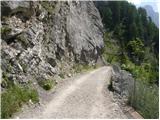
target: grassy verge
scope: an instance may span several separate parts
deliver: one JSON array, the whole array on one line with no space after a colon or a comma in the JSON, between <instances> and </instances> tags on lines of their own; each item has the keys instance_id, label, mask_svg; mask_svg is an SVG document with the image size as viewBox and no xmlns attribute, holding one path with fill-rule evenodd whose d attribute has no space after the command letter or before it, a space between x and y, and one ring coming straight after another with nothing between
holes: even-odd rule
<instances>
[{"instance_id":1,"label":"grassy verge","mask_svg":"<svg viewBox=\"0 0 160 120\"><path fill-rule=\"evenodd\" d=\"M10 87L5 91L1 94L1 118L8 118L12 117L12 116L14 113L19 111L23 104L29 102L29 100L32 100L33 103L35 103L39 101L38 94L39 93L35 90L28 87L21 87L17 85L13 85L15 86Z\"/></svg>"},{"instance_id":2,"label":"grassy verge","mask_svg":"<svg viewBox=\"0 0 160 120\"><path fill-rule=\"evenodd\" d=\"M152 86L147 85L141 81L137 80L135 84L135 88L130 95L129 100L129 105L130 105L136 109L136 111L140 113L144 118L149 119L157 119L159 116L159 90L157 86L156 85L152 85Z\"/></svg>"}]
</instances>

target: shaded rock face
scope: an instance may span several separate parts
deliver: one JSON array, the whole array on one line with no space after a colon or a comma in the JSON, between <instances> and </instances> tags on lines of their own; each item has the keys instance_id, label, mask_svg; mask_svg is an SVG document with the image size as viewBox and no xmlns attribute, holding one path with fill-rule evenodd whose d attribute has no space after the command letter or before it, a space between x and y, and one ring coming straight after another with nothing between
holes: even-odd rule
<instances>
[{"instance_id":1,"label":"shaded rock face","mask_svg":"<svg viewBox=\"0 0 160 120\"><path fill-rule=\"evenodd\" d=\"M74 54L78 55L82 57L82 61L83 59L86 61L91 58L96 59L96 58L100 52L100 51L103 46L104 45L102 35L103 37L102 30L102 23L101 23L99 14L93 3L89 2L88 1L86 5L86 2L79 2L75 4L70 4L70 13L67 18L67 30L69 33L69 38L70 42L72 45ZM77 59L79 59L78 57Z\"/></svg>"},{"instance_id":2,"label":"shaded rock face","mask_svg":"<svg viewBox=\"0 0 160 120\"><path fill-rule=\"evenodd\" d=\"M8 78L16 82L24 83L30 80L35 79L39 80L44 79L53 79L53 77L63 72L69 72L74 64L78 62L81 63L93 64L99 59L101 55L101 51L104 45L103 40L103 27L99 13L93 3L94 2L57 2L53 1L49 2L39 2L9 1L7 2L3 1L1 6L2 12L2 26L1 30L2 36L2 45L1 52L3 77L6 73Z\"/></svg>"}]
</instances>

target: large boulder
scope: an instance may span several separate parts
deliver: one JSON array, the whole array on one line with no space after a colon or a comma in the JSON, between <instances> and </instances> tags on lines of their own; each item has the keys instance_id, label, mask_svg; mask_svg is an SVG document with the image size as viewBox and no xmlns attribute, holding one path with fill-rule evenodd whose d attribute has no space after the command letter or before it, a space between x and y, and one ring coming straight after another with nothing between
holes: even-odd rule
<instances>
[{"instance_id":1,"label":"large boulder","mask_svg":"<svg viewBox=\"0 0 160 120\"><path fill-rule=\"evenodd\" d=\"M112 89L114 92L115 93L121 97L123 101L124 100L127 101L131 94L132 91L133 93L134 85L134 79L130 73L124 70L121 70L118 66L114 65L113 68L113 74L111 80Z\"/></svg>"}]
</instances>

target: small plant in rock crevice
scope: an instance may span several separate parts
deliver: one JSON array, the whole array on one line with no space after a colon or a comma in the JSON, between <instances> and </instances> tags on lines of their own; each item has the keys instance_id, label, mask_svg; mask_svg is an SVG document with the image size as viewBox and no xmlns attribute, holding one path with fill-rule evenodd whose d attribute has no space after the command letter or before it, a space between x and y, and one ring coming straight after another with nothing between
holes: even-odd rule
<instances>
[{"instance_id":1,"label":"small plant in rock crevice","mask_svg":"<svg viewBox=\"0 0 160 120\"><path fill-rule=\"evenodd\" d=\"M47 80L43 80L37 83L45 90L49 90L55 87L56 83L57 84L55 80L51 80L49 79Z\"/></svg>"}]
</instances>

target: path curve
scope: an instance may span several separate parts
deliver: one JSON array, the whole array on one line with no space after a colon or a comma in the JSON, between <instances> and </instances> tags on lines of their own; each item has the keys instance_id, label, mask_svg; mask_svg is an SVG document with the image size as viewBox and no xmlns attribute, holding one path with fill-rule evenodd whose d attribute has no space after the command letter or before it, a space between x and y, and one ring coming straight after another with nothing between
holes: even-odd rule
<instances>
[{"instance_id":1,"label":"path curve","mask_svg":"<svg viewBox=\"0 0 160 120\"><path fill-rule=\"evenodd\" d=\"M32 112L32 115L23 116L23 118L109 118L107 119L117 118L122 119L127 117L122 111L118 105L113 101L113 97L109 90L107 88L108 85L112 74L112 69L111 67L107 67L105 66L92 71L80 76L80 77L75 79L71 81L66 82L64 86L63 84L51 97L52 98L47 104L42 107L44 108L40 110L42 111L38 111Z\"/></svg>"}]
</instances>

